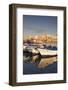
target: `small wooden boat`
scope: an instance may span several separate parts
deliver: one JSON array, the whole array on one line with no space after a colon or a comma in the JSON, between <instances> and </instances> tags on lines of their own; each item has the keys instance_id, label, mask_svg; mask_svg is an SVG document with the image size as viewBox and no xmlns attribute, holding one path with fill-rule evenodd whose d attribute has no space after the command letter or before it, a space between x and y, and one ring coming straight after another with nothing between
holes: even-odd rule
<instances>
[{"instance_id":1,"label":"small wooden boat","mask_svg":"<svg viewBox=\"0 0 68 90\"><path fill-rule=\"evenodd\" d=\"M47 49L35 48L25 48L23 52L28 55L31 56L39 55L41 57L45 57L43 58L48 57L52 57L57 56L57 50L51 50Z\"/></svg>"}]
</instances>

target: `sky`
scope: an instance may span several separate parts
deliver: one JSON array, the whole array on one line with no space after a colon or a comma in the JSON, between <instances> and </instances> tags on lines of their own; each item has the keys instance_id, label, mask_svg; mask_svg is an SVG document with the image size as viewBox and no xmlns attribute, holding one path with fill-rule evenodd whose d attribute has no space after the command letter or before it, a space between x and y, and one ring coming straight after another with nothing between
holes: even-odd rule
<instances>
[{"instance_id":1,"label":"sky","mask_svg":"<svg viewBox=\"0 0 68 90\"><path fill-rule=\"evenodd\" d=\"M46 34L50 34L53 35L51 34L56 35L57 33L57 17L55 16L42 16L28 15L24 15L23 18L23 30L24 36L33 35L39 35Z\"/></svg>"}]
</instances>

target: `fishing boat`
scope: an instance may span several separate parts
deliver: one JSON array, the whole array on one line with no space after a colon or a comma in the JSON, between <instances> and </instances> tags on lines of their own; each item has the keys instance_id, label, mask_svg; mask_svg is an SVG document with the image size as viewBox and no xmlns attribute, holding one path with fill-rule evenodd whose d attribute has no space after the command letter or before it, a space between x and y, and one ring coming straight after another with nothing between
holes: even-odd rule
<instances>
[{"instance_id":1,"label":"fishing boat","mask_svg":"<svg viewBox=\"0 0 68 90\"><path fill-rule=\"evenodd\" d=\"M23 52L26 53L26 54L31 56L32 55L33 56L38 55L42 57L52 57L57 56L57 50L52 50L39 48L27 47L25 47Z\"/></svg>"},{"instance_id":2,"label":"fishing boat","mask_svg":"<svg viewBox=\"0 0 68 90\"><path fill-rule=\"evenodd\" d=\"M43 49L38 48L38 50L40 53L42 57L52 57L57 56L57 50L55 50Z\"/></svg>"}]
</instances>

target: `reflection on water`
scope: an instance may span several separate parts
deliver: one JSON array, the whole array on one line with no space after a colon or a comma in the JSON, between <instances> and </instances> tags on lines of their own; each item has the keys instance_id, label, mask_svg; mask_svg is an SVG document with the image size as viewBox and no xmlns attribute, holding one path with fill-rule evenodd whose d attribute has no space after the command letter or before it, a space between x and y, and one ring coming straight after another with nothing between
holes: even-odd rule
<instances>
[{"instance_id":1,"label":"reflection on water","mask_svg":"<svg viewBox=\"0 0 68 90\"><path fill-rule=\"evenodd\" d=\"M52 57L50 58L45 58L41 59L41 60L38 65L38 68L44 68L49 65L52 64L57 61L57 57Z\"/></svg>"},{"instance_id":2,"label":"reflection on water","mask_svg":"<svg viewBox=\"0 0 68 90\"><path fill-rule=\"evenodd\" d=\"M24 55L23 68L23 74L27 75L28 74L36 74L49 73L57 73L57 57L41 58L37 55L31 57L30 55L29 57L25 56Z\"/></svg>"}]
</instances>

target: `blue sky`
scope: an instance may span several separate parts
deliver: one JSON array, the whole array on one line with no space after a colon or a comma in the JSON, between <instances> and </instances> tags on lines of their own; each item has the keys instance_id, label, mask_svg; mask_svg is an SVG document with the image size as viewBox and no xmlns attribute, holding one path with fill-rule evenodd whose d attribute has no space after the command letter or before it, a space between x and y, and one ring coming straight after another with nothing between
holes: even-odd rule
<instances>
[{"instance_id":1,"label":"blue sky","mask_svg":"<svg viewBox=\"0 0 68 90\"><path fill-rule=\"evenodd\" d=\"M23 31L24 29L23 33L24 31L24 36L31 35L36 35L49 34L53 34L53 35L57 34L57 17L55 16L40 16L28 15L24 15L23 18Z\"/></svg>"}]
</instances>

